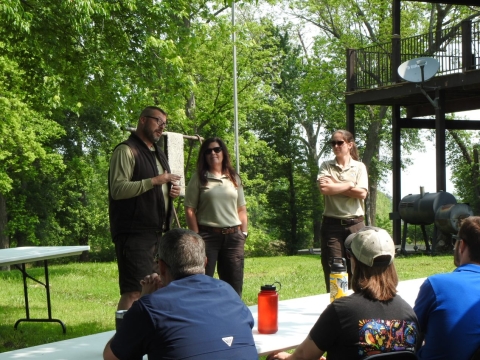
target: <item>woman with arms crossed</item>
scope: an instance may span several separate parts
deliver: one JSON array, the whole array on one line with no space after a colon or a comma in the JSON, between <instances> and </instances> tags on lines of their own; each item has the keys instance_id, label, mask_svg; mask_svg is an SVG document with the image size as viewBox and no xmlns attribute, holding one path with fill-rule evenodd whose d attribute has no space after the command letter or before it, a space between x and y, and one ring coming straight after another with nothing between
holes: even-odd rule
<instances>
[{"instance_id":1,"label":"woman with arms crossed","mask_svg":"<svg viewBox=\"0 0 480 360\"><path fill-rule=\"evenodd\" d=\"M321 231L321 258L327 291L330 292L329 279L331 262L334 257L345 258L344 242L347 236L365 226L364 221L364 200L367 196L368 186L368 178L365 165L359 159L357 148L351 133L345 130L337 130L332 136L330 143L336 159L323 162L319 171L318 185L321 192L324 196L325 207L323 217ZM352 274L350 262L347 262L350 288Z\"/></svg>"},{"instance_id":2,"label":"woman with arms crossed","mask_svg":"<svg viewBox=\"0 0 480 360\"><path fill-rule=\"evenodd\" d=\"M224 142L219 137L206 139L200 147L196 173L192 177L187 187L184 204L188 228L197 233L204 239L206 246L207 264L205 274L213 277L216 264L219 278L230 284L240 296L242 296L244 264L244 247L248 229L247 211L242 184L240 178L231 165L229 154Z\"/></svg>"}]
</instances>

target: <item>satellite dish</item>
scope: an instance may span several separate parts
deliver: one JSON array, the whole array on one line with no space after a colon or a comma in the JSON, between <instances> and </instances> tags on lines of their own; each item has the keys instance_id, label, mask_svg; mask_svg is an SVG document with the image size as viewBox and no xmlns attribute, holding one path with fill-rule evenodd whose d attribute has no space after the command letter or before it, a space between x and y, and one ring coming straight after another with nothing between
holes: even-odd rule
<instances>
[{"instance_id":1,"label":"satellite dish","mask_svg":"<svg viewBox=\"0 0 480 360\"><path fill-rule=\"evenodd\" d=\"M439 69L440 64L436 59L427 57L422 57L409 60L401 64L398 68L398 73L401 78L407 81L417 83L421 83L431 78L436 74Z\"/></svg>"}]
</instances>

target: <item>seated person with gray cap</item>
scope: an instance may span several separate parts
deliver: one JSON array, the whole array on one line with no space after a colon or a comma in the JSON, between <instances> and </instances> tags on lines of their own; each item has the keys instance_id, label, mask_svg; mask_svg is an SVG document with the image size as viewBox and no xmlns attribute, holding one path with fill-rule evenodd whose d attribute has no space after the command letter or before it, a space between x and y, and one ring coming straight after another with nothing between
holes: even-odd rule
<instances>
[{"instance_id":1,"label":"seated person with gray cap","mask_svg":"<svg viewBox=\"0 0 480 360\"><path fill-rule=\"evenodd\" d=\"M252 329L254 321L251 312L231 286L227 283L204 274L206 261L205 244L202 238L193 231L182 229L174 229L165 233L160 240L158 255L159 274L148 275L142 282L142 295L125 314L122 322L113 338L107 344L104 351L104 359L108 360L141 358L146 353L150 360L175 359L175 360L188 359L202 360L219 359L253 360L258 358L252 333Z\"/></svg>"},{"instance_id":2,"label":"seated person with gray cap","mask_svg":"<svg viewBox=\"0 0 480 360\"><path fill-rule=\"evenodd\" d=\"M327 360L362 359L370 355L400 351L407 351L414 352L416 347L419 336L416 316L409 304L396 294L397 290L398 278L394 264L395 248L393 241L390 236L385 230L375 227L366 226L356 233L349 235L345 241L347 256L351 258L353 276L352 281L353 295L337 298L324 310L306 338L295 350L293 354L282 352L270 354L268 359L318 359L327 351Z\"/></svg>"}]
</instances>

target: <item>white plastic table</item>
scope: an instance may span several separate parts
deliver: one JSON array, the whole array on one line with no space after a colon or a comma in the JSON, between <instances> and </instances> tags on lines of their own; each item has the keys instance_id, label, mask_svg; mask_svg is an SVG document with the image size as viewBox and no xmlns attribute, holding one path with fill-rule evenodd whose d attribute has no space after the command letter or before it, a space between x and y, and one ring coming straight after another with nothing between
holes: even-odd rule
<instances>
[{"instance_id":1,"label":"white plastic table","mask_svg":"<svg viewBox=\"0 0 480 360\"><path fill-rule=\"evenodd\" d=\"M328 293L319 295L286 300L279 302L279 329L277 333L273 334L260 334L256 325L253 330L253 333L258 355L265 355L277 350L288 350L296 347L304 340L324 309L330 304L330 297ZM425 278L403 281L397 286L398 294L408 303L413 307L420 287ZM258 318L257 305L249 307L252 313L256 324ZM349 293L353 292L350 289Z\"/></svg>"},{"instance_id":2,"label":"white plastic table","mask_svg":"<svg viewBox=\"0 0 480 360\"><path fill-rule=\"evenodd\" d=\"M0 266L14 265L14 267L21 271L23 275L24 294L25 302L26 318L17 320L14 326L15 330L20 322L56 322L61 324L64 333L66 333L66 326L61 320L52 318L51 311L50 289L49 285L48 260L50 259L68 256L78 255L85 251L87 251L91 248L88 246L41 246L37 247L21 247L5 249L0 249ZM46 291L46 295L48 319L34 319L30 318L28 297L27 278L29 278L45 287ZM45 284L29 275L25 268L25 263L34 262L43 260L44 264Z\"/></svg>"},{"instance_id":3,"label":"white plastic table","mask_svg":"<svg viewBox=\"0 0 480 360\"><path fill-rule=\"evenodd\" d=\"M268 335L259 334L256 325L252 330L258 354L265 355L278 350L287 350L297 347L306 337L321 313L329 303L329 293L319 295L279 301L279 329L277 333ZM17 359L67 360L102 359L103 350L108 340L114 335L115 330L107 332L51 343L4 353L0 353L0 360ZM408 280L400 282L398 288L399 293L409 304L413 306L421 284L425 279ZM258 318L256 305L249 307L256 323Z\"/></svg>"}]
</instances>

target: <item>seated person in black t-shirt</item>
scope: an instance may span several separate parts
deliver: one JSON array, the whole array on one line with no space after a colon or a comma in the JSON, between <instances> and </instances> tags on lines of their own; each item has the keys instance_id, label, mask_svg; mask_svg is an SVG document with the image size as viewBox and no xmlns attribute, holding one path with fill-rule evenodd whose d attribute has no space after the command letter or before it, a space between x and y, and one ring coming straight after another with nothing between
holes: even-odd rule
<instances>
[{"instance_id":1,"label":"seated person in black t-shirt","mask_svg":"<svg viewBox=\"0 0 480 360\"><path fill-rule=\"evenodd\" d=\"M307 337L295 350L293 354L278 352L270 354L268 359L318 359L327 351L327 360L361 359L374 354L398 351L415 351L419 337L417 319L413 310L396 292L398 281L396 270L393 263L395 252L394 244L389 234L383 229L368 226L351 235L345 240L345 248L348 256L351 260L353 274L352 283L354 294L337 299L326 308L319 318Z\"/></svg>"}]
</instances>

